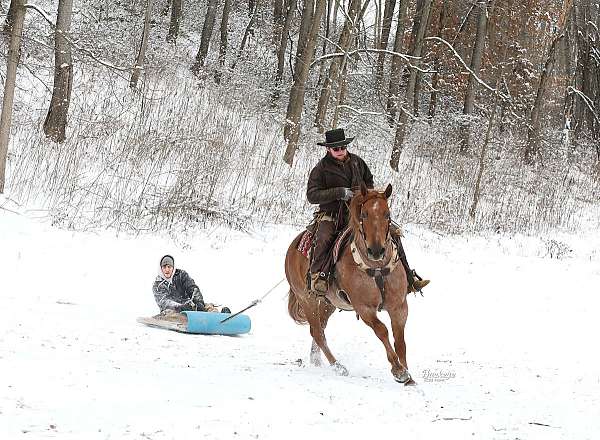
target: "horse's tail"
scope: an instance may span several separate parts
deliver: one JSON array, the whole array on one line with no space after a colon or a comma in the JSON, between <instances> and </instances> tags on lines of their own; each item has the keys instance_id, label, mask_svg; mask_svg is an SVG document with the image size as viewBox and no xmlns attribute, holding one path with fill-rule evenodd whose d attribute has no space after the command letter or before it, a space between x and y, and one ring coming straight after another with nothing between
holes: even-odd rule
<instances>
[{"instance_id":1,"label":"horse's tail","mask_svg":"<svg viewBox=\"0 0 600 440\"><path fill-rule=\"evenodd\" d=\"M288 296L288 312L291 318L298 324L306 324L307 320L303 309L299 303L296 296L290 288Z\"/></svg>"}]
</instances>

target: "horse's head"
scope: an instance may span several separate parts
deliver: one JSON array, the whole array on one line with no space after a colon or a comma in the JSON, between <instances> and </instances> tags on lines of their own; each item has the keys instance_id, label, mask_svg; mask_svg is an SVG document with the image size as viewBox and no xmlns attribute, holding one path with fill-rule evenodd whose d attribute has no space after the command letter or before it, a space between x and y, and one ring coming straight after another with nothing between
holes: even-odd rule
<instances>
[{"instance_id":1,"label":"horse's head","mask_svg":"<svg viewBox=\"0 0 600 440\"><path fill-rule=\"evenodd\" d=\"M368 259L375 261L379 261L383 259L385 254L385 247L389 238L390 214L388 199L392 191L392 187L389 183L384 192L367 189L363 182L359 192L353 196L350 206L351 222L355 235L360 234L364 240Z\"/></svg>"}]
</instances>

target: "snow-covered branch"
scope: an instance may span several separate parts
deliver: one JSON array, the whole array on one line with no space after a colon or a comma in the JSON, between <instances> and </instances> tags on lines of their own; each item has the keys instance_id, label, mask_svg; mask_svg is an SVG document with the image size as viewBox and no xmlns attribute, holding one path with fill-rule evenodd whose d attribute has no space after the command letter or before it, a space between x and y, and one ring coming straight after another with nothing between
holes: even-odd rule
<instances>
[{"instance_id":1,"label":"snow-covered branch","mask_svg":"<svg viewBox=\"0 0 600 440\"><path fill-rule=\"evenodd\" d=\"M451 43L444 39L439 37L434 36L432 37L426 37L425 40L431 40L440 42L447 46L451 51L455 57L459 60L460 64L470 73L478 83L488 90L493 93L498 93L500 98L508 101L509 97L494 88L481 79L466 63L463 59L457 52L454 48Z\"/></svg>"},{"instance_id":2,"label":"snow-covered branch","mask_svg":"<svg viewBox=\"0 0 600 440\"><path fill-rule=\"evenodd\" d=\"M68 43L76 49L91 58L98 63L108 68L115 70L124 72L128 72L133 69L130 67L123 67L117 66L107 61L103 60L99 58L91 51L78 45L67 35L63 34L63 36ZM39 13L50 25L53 29L57 28L55 24L47 13L42 9L36 5L31 3L26 3L24 6L33 10Z\"/></svg>"},{"instance_id":3,"label":"snow-covered branch","mask_svg":"<svg viewBox=\"0 0 600 440\"><path fill-rule=\"evenodd\" d=\"M411 63L411 59L417 61L422 59L421 57L417 57L408 55L402 53L396 52L390 50L378 49L363 48L361 49L356 49L351 51L343 52L337 52L324 55L315 59L311 64L311 68L315 65L319 63L328 59L347 56L351 56L360 53L384 53L402 58L408 65L408 66L417 70L423 73L435 73L435 71L423 69Z\"/></svg>"},{"instance_id":4,"label":"snow-covered branch","mask_svg":"<svg viewBox=\"0 0 600 440\"><path fill-rule=\"evenodd\" d=\"M579 90L571 86L570 85L567 89L568 92L572 92L579 96L586 105L590 111L593 115L595 120L599 123L600 123L600 117L597 112L594 106L592 99L587 96L586 94Z\"/></svg>"}]
</instances>

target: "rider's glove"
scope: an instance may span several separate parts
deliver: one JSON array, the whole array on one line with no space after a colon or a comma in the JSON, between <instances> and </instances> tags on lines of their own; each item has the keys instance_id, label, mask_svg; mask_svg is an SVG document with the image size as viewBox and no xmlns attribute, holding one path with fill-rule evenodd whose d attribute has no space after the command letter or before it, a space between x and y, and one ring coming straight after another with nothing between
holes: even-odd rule
<instances>
[{"instance_id":1,"label":"rider's glove","mask_svg":"<svg viewBox=\"0 0 600 440\"><path fill-rule=\"evenodd\" d=\"M354 195L353 191L349 188L340 188L344 191L343 192L341 195L340 199L346 201L350 200L353 196Z\"/></svg>"}]
</instances>

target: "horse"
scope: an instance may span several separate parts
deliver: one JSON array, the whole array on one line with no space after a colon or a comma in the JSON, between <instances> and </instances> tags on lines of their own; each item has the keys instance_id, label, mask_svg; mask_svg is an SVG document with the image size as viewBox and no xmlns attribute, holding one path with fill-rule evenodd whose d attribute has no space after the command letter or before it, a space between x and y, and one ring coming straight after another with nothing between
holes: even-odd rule
<instances>
[{"instance_id":1,"label":"horse","mask_svg":"<svg viewBox=\"0 0 600 440\"><path fill-rule=\"evenodd\" d=\"M397 249L390 233L390 211L388 201L393 188L389 183L384 191L370 190L364 184L355 192L349 204L351 241L341 252L333 270L334 278L325 297L319 297L308 290L307 279L309 260L297 248L304 232L300 233L292 242L287 251L285 261L285 273L289 284L288 313L297 324L309 324L312 341L310 356L311 365L321 366L321 351L339 375L348 375L348 370L334 356L328 346L324 331L331 315L338 308L355 311L358 317L371 328L384 345L393 377L396 381L408 385L416 384L408 371L404 333L408 315L407 292L408 285L405 271L397 256ZM390 317L394 341L393 348L390 342L386 325L378 319L377 310L386 310ZM340 303L342 299L346 299L347 307Z\"/></svg>"}]
</instances>

